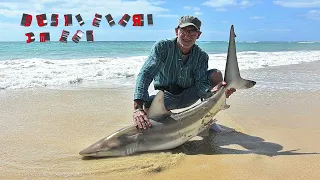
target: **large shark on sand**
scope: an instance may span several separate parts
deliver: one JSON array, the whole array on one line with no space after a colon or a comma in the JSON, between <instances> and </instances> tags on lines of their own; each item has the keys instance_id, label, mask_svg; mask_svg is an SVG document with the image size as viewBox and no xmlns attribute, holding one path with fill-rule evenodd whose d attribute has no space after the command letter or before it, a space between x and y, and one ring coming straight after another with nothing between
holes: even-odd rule
<instances>
[{"instance_id":1,"label":"large shark on sand","mask_svg":"<svg viewBox=\"0 0 320 180\"><path fill-rule=\"evenodd\" d=\"M233 24L230 30L230 35L227 59L226 64L224 80L227 84L211 96L200 103L193 106L180 112L174 113L172 112L168 113L164 106L164 95L163 91L159 91L153 101L148 113L148 116L152 124L152 128L144 129L138 129L133 125L121 129L95 143L82 151L79 154L83 156L101 157L108 156L124 156L146 151L165 150L176 148L197 135L209 127L213 124L213 118L219 111L227 108L225 90L230 88L241 89L245 89L253 87L257 82L243 79L240 75L236 53L235 36Z\"/></svg>"}]
</instances>

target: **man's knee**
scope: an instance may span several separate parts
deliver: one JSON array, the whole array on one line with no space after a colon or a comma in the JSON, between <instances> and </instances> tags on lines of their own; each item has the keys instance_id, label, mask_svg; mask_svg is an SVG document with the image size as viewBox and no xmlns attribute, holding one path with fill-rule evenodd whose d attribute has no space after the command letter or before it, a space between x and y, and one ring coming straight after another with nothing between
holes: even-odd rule
<instances>
[{"instance_id":1,"label":"man's knee","mask_svg":"<svg viewBox=\"0 0 320 180\"><path fill-rule=\"evenodd\" d=\"M208 72L211 72L209 73L209 77L213 86L214 86L221 82L222 80L223 82L223 77L221 71L219 70L213 70Z\"/></svg>"}]
</instances>

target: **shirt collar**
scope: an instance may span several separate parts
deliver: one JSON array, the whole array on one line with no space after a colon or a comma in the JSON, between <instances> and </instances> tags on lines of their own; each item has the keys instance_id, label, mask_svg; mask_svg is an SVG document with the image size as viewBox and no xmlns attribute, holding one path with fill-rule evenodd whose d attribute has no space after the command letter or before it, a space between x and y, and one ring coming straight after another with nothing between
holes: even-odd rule
<instances>
[{"instance_id":1,"label":"shirt collar","mask_svg":"<svg viewBox=\"0 0 320 180\"><path fill-rule=\"evenodd\" d=\"M183 60L182 55L182 53L179 47L178 48L177 37L176 37L172 40L174 41L175 47L177 50L179 57L179 61L182 61ZM189 61L188 59L187 64L189 64L191 62L192 58L190 58L191 55L192 57L196 44L194 44L191 49L188 55L189 56Z\"/></svg>"}]
</instances>

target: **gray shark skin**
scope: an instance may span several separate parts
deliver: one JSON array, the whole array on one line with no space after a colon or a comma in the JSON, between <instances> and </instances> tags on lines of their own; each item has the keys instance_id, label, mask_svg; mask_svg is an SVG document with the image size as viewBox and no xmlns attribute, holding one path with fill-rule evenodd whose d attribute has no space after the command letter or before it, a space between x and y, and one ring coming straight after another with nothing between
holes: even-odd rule
<instances>
[{"instance_id":1,"label":"gray shark skin","mask_svg":"<svg viewBox=\"0 0 320 180\"><path fill-rule=\"evenodd\" d=\"M200 103L178 113L167 112L164 106L164 92L160 90L154 99L148 113L148 117L152 124L152 127L147 129L139 129L132 125L121 129L93 144L79 153L80 155L94 157L119 156L125 156L140 152L166 150L176 148L197 135L209 127L213 124L213 118L219 111L227 108L225 90L230 88L241 89L245 89L253 87L256 83L256 82L248 80L244 80L240 75L236 53L235 36L233 24L230 30L230 36L224 80L228 84L221 88L210 97Z\"/></svg>"}]
</instances>

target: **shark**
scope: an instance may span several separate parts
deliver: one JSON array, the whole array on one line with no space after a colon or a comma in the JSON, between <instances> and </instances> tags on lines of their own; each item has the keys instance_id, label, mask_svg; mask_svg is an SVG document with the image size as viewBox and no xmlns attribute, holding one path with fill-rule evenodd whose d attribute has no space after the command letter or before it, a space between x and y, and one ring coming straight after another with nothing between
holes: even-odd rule
<instances>
[{"instance_id":1,"label":"shark","mask_svg":"<svg viewBox=\"0 0 320 180\"><path fill-rule=\"evenodd\" d=\"M240 74L236 52L236 45L234 27L233 24L230 29L230 33L227 57L225 69L224 80L227 84L200 102L185 109L179 112L167 111L164 105L164 91L159 91L155 97L148 111L148 117L152 124L152 128L140 129L133 125L122 128L82 150L79 154L83 156L94 157L105 157L126 156L149 151L159 151L173 149L183 144L192 138L198 135L211 126L214 122L213 118L217 113L230 107L226 102L227 98L226 97L225 90L230 88L241 89L247 89L253 87L256 83L255 81L243 79Z\"/></svg>"}]
</instances>

